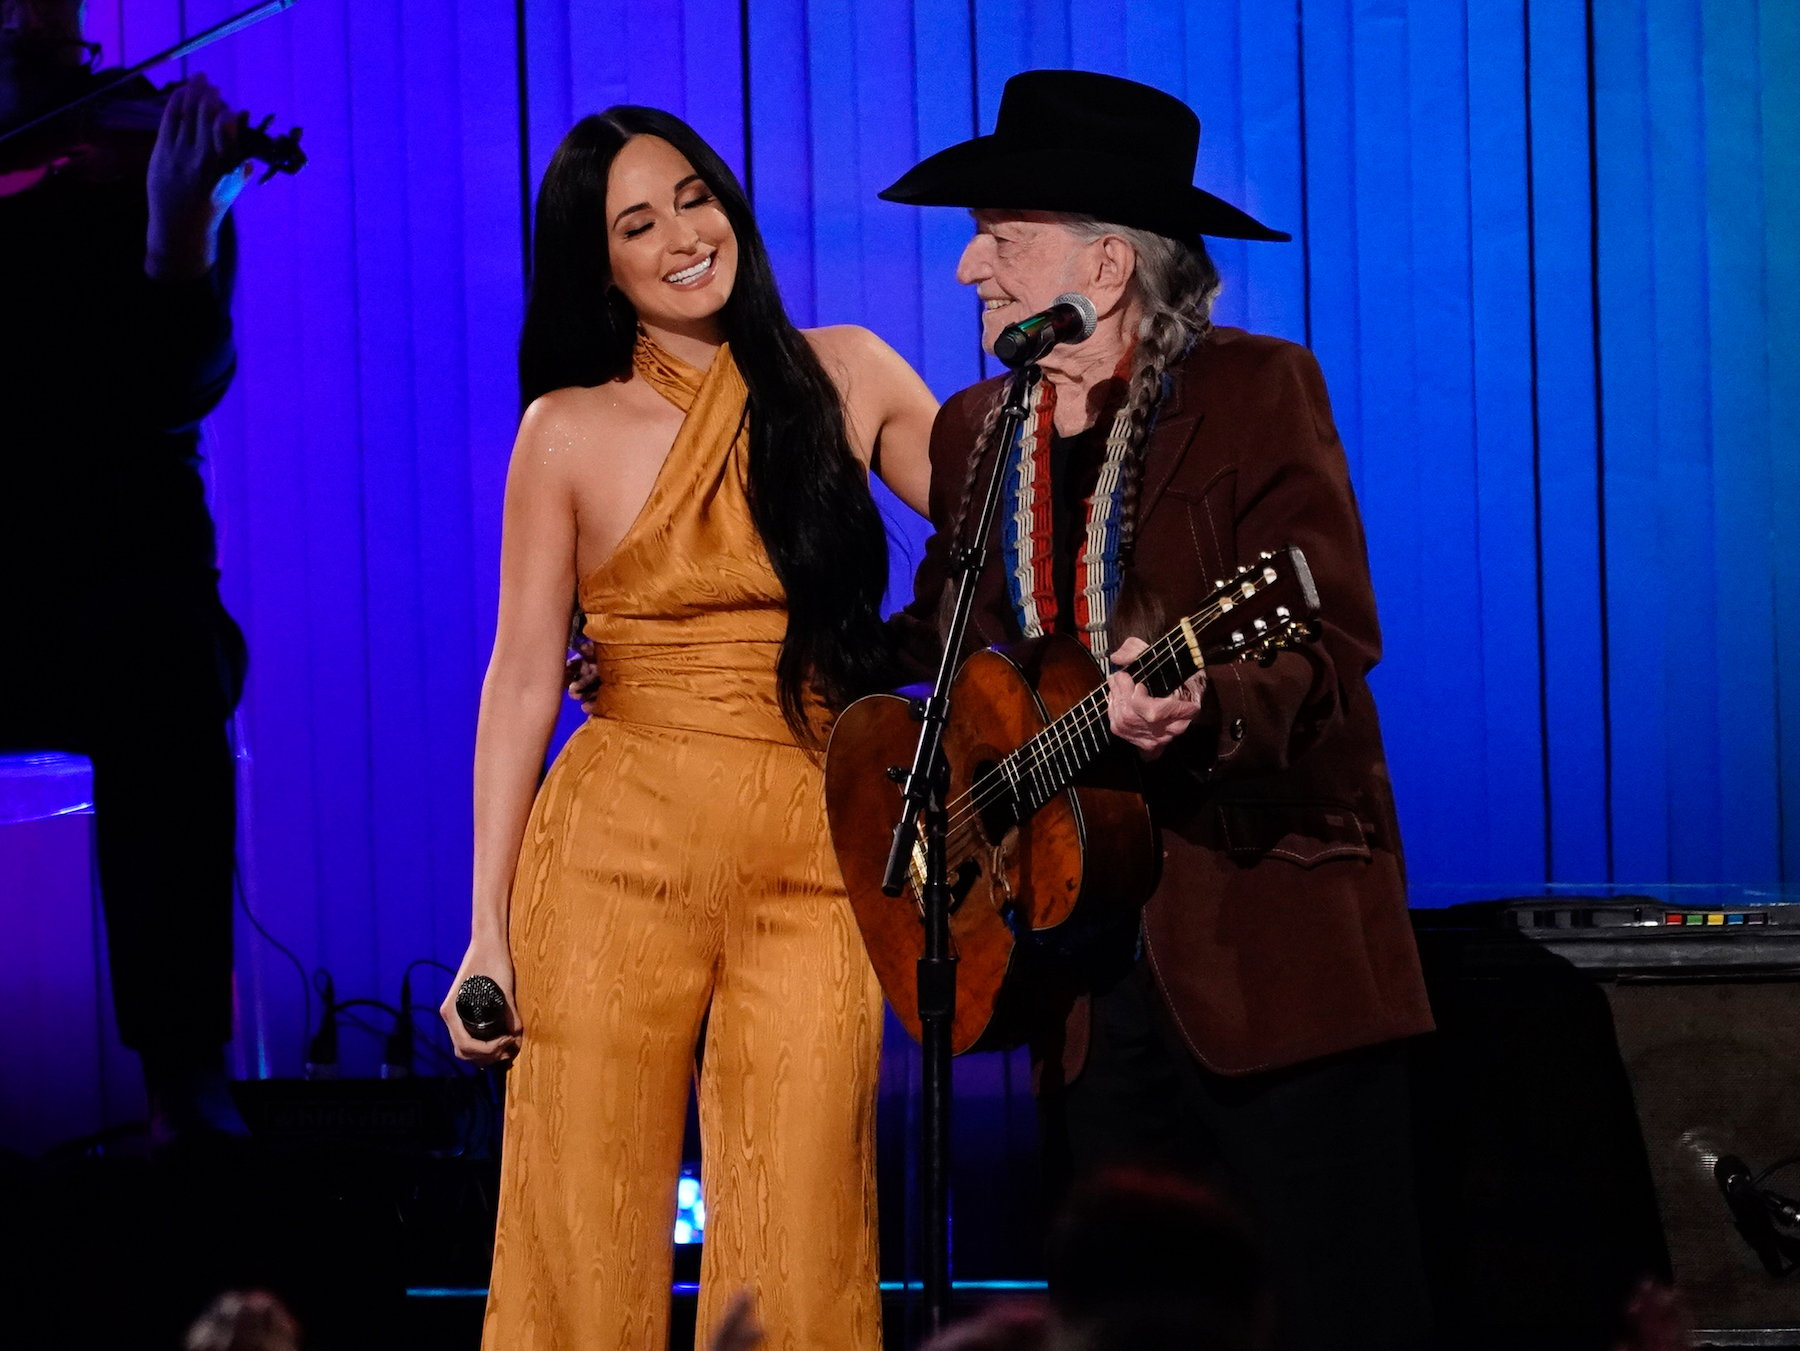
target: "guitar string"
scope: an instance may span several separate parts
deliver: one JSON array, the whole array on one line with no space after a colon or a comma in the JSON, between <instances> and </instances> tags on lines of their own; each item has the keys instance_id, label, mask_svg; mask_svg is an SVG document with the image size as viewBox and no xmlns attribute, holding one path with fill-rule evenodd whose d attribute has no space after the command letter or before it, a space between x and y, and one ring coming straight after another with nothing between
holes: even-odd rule
<instances>
[{"instance_id":1,"label":"guitar string","mask_svg":"<svg viewBox=\"0 0 1800 1351\"><path fill-rule=\"evenodd\" d=\"M1105 749L1105 737L1090 747L1085 740L1086 733L1097 729L1097 723L1081 705L1089 701L1085 700L1014 751L1023 761L1033 761L1033 770L1072 753L1076 760L1064 758L1060 768L1071 777L1082 767L1075 761L1088 752L1099 753ZM1221 615L1229 612L1225 605L1228 600L1234 609L1259 595L1280 578L1268 578L1266 568L1254 581L1238 581L1230 592L1210 601L1187 619L1187 623L1206 629ZM1180 658L1187 656L1184 630L1179 625L1169 631L1133 663L1134 671L1151 658L1158 648L1166 646L1171 650L1157 658L1153 665L1142 667L1146 676L1157 673L1165 656L1174 658L1176 676L1180 676ZM1089 699L1103 699L1106 690L1103 684Z\"/></svg>"},{"instance_id":2,"label":"guitar string","mask_svg":"<svg viewBox=\"0 0 1800 1351\"><path fill-rule=\"evenodd\" d=\"M1053 722L1003 757L1003 764L1016 758L1029 765L1024 772L1032 775L1052 757L1072 751L1077 758L1063 766L1068 778L1080 772L1078 758L1087 752L1103 752L1112 730L1101 728L1107 719L1107 688L1103 684L1089 692ZM973 785L947 804L951 817L945 833L945 850L972 854L981 841L975 834L980 814L991 803L1019 793L1020 776L1015 771L1009 781L1006 774L989 774L986 791ZM1181 657L1192 658L1182 626L1177 625L1137 656L1127 669L1133 675L1161 675L1168 666L1181 681ZM1269 583L1245 593L1241 586L1189 615L1187 621L1203 630L1225 614L1261 593ZM1033 811L1067 787L1065 782L1030 807ZM1087 748L1086 732L1098 732L1095 745ZM1247 648L1234 657L1245 657Z\"/></svg>"},{"instance_id":3,"label":"guitar string","mask_svg":"<svg viewBox=\"0 0 1800 1351\"><path fill-rule=\"evenodd\" d=\"M1045 767L1072 775L1082 767L1078 762L1085 755L1105 750L1104 737L1090 746L1087 737L1105 722L1109 693L1103 683L1008 756L1026 773L1034 776ZM1187 655L1183 631L1178 625L1147 649L1128 669L1146 682L1165 673L1164 667L1172 667L1174 676L1181 676L1181 658ZM1188 618L1207 628L1225 611L1216 601Z\"/></svg>"},{"instance_id":4,"label":"guitar string","mask_svg":"<svg viewBox=\"0 0 1800 1351\"><path fill-rule=\"evenodd\" d=\"M1010 792L1004 773L996 772L986 781L993 786L982 790L971 788L948 804L951 817L946 833L946 843L961 846L972 829L978 822L981 811ZM1058 721L1080 722L1090 729L1105 721L1105 705L1106 687L1102 686L1071 707ZM1178 671L1180 650L1170 637L1159 641L1157 646L1147 650L1134 665L1146 676L1159 673L1166 664ZM1014 750L1015 755L1028 750L1051 729L1047 728ZM1039 751L1028 757L1041 761L1045 758Z\"/></svg>"},{"instance_id":5,"label":"guitar string","mask_svg":"<svg viewBox=\"0 0 1800 1351\"><path fill-rule=\"evenodd\" d=\"M1073 751L1075 756L1104 750L1110 729L1090 748L1083 738L1089 732L1097 732L1106 715L1107 687L1103 684L1002 760L1018 762L1013 773L990 773L986 790L973 786L947 805L950 813L945 844L959 849L979 842L968 839L984 809L996 800L1015 794L1024 774L1035 777L1052 757ZM1184 630L1177 624L1125 669L1147 677L1162 673L1165 665L1180 673L1180 659L1187 654ZM1267 582L1245 594L1241 583L1229 594L1210 601L1188 618L1188 623L1203 629L1211 626L1218 618L1266 589ZM1071 776L1083 766L1066 761L1063 768Z\"/></svg>"},{"instance_id":6,"label":"guitar string","mask_svg":"<svg viewBox=\"0 0 1800 1351\"><path fill-rule=\"evenodd\" d=\"M1061 717L1010 753L1006 760L1014 762L1014 781L1027 777L1035 778L1062 745L1072 743L1074 734L1070 729L1078 726L1085 731L1105 720L1108 691L1104 684L1076 703ZM1134 665L1145 676L1160 674L1164 665L1173 665L1178 671L1180 650L1176 640L1180 633L1177 628L1144 653ZM954 822L958 824L1006 793L1006 787L996 785L971 802L976 789L971 789L951 804Z\"/></svg>"},{"instance_id":7,"label":"guitar string","mask_svg":"<svg viewBox=\"0 0 1800 1351\"><path fill-rule=\"evenodd\" d=\"M1014 752L1026 759L1034 759L1040 764L1072 751L1077 755L1104 750L1104 743L1088 746L1083 738L1098 725L1092 716L1104 708L1106 689L1105 684ZM1175 676L1185 679L1180 670L1181 658L1191 655L1186 650L1185 635L1179 625L1170 630L1127 669L1148 677L1159 673L1166 660L1173 663ZM1229 613L1222 602L1230 599L1233 609L1257 595L1271 583L1264 581L1245 596L1242 582L1229 595L1210 602L1186 621L1203 629L1211 626L1221 614ZM1066 772L1078 772L1078 766L1066 762L1061 766ZM1092 699L1100 706L1091 711L1082 707ZM1169 650L1159 654L1158 649L1165 647Z\"/></svg>"},{"instance_id":8,"label":"guitar string","mask_svg":"<svg viewBox=\"0 0 1800 1351\"><path fill-rule=\"evenodd\" d=\"M1064 748L1075 747L1078 734L1094 729L1106 718L1107 687L1103 684L1065 712L1061 717L1017 748L1005 759L1019 758L1016 768L1024 775L1033 775ZM1178 625L1140 656L1130 669L1147 676L1162 674L1166 665L1178 672L1185 645ZM980 811L1008 793L1006 786L997 785L987 790L970 789L948 804L952 814L951 827L955 831L969 824ZM1190 617L1190 622L1198 621L1202 627L1210 625L1225 610L1214 604ZM992 784L996 777L1004 780L1007 775L997 774L987 781Z\"/></svg>"},{"instance_id":9,"label":"guitar string","mask_svg":"<svg viewBox=\"0 0 1800 1351\"><path fill-rule=\"evenodd\" d=\"M1088 754L1104 751L1104 743L1089 746L1086 737L1107 724L1110 693L1104 684L1050 726L1019 748L1022 761L1033 771L1044 768L1071 777L1083 767L1080 762ZM1134 675L1142 675L1145 682L1164 673L1164 666L1170 666L1177 675L1181 673L1180 648L1171 644L1172 651L1157 655L1147 664L1134 663Z\"/></svg>"},{"instance_id":10,"label":"guitar string","mask_svg":"<svg viewBox=\"0 0 1800 1351\"><path fill-rule=\"evenodd\" d=\"M994 802L1005 798L1011 791L1005 782L1006 775L996 773L987 781L994 786L981 791L971 788L950 804L952 816L946 831L946 846L957 850L972 849L980 840L973 835L982 811ZM1094 730L1106 724L1106 689L1103 685L1067 711L1057 722L1079 723L1086 730ZM1168 652L1152 648L1142 654L1133 667L1146 676L1162 673L1166 665L1179 673L1181 649L1170 640ZM1026 758L1036 763L1023 773L1035 778L1038 771L1052 756L1040 747ZM1051 745L1074 746L1073 734L1062 734L1051 740ZM1032 749L1050 728L1022 744L1013 754ZM1078 772L1078 765L1065 765L1069 773ZM1043 785L1033 784L1033 798Z\"/></svg>"},{"instance_id":11,"label":"guitar string","mask_svg":"<svg viewBox=\"0 0 1800 1351\"><path fill-rule=\"evenodd\" d=\"M1017 757L1022 772L1010 776L1014 786L1025 776L1036 778L1053 758L1071 750L1078 756L1090 748L1078 739L1105 721L1107 689L1103 684L1064 713L1061 717L1005 757L1009 761ZM1011 792L1006 774L989 774L987 790L973 787L947 805L952 813L945 840L961 846L984 808ZM1179 675L1181 658L1186 654L1185 636L1179 624L1150 647L1127 669L1148 676L1160 673L1167 664ZM1212 602L1188 618L1189 623L1205 629L1228 611L1223 602L1230 599L1234 609L1265 589L1260 586L1246 596L1239 586L1231 595ZM1063 768L1070 776L1084 766L1065 761ZM1041 791L1046 781L1031 784L1032 789ZM1104 750L1104 741L1091 750Z\"/></svg>"}]
</instances>

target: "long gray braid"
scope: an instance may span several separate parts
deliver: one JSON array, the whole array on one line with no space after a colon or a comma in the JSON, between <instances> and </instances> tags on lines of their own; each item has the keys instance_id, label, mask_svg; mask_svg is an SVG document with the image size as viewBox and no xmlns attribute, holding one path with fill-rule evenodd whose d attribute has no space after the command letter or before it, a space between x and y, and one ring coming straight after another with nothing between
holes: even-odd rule
<instances>
[{"instance_id":1,"label":"long gray braid","mask_svg":"<svg viewBox=\"0 0 1800 1351\"><path fill-rule=\"evenodd\" d=\"M1121 502L1120 549L1122 564L1130 561L1135 543L1137 505L1145 450L1168 368L1211 330L1211 310L1220 289L1220 275L1199 239L1187 243L1144 230L1107 223L1092 216L1066 215L1059 218L1084 244L1112 234L1129 242L1137 258L1131 286L1142 311L1124 411L1130 416L1131 453L1124 462ZM956 548L964 548L980 470L997 428L1004 396L997 394L986 414L968 464L956 518Z\"/></svg>"},{"instance_id":2,"label":"long gray braid","mask_svg":"<svg viewBox=\"0 0 1800 1351\"><path fill-rule=\"evenodd\" d=\"M959 554L971 544L967 536L976 523L971 520L973 501L978 486L979 469L993 443L1005 402L1006 387L1003 383L997 391L978 432L969 458L957 512L953 556Z\"/></svg>"},{"instance_id":3,"label":"long gray braid","mask_svg":"<svg viewBox=\"0 0 1800 1351\"><path fill-rule=\"evenodd\" d=\"M1122 465L1120 540L1121 564L1130 564L1135 544L1137 508L1144 456L1168 368L1211 330L1211 309L1220 289L1220 275L1199 239L1185 242L1140 229L1107 223L1092 217L1071 216L1064 223L1085 243L1113 234L1131 245L1137 258L1132 283L1142 313L1124 410L1129 418L1130 451Z\"/></svg>"}]
</instances>

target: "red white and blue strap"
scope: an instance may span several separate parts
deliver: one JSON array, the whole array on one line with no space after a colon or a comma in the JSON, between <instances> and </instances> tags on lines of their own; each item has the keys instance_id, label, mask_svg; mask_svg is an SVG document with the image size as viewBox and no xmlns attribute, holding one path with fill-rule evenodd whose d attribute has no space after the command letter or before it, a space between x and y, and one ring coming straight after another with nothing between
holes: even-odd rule
<instances>
[{"instance_id":1,"label":"red white and blue strap","mask_svg":"<svg viewBox=\"0 0 1800 1351\"><path fill-rule=\"evenodd\" d=\"M1129 416L1123 408L1114 417L1097 481L1087 503L1086 528L1077 559L1078 586L1073 597L1076 625L1084 643L1094 655L1105 658L1112 649L1110 626L1122 582L1121 552L1122 506L1125 458L1131 454Z\"/></svg>"},{"instance_id":2,"label":"red white and blue strap","mask_svg":"<svg viewBox=\"0 0 1800 1351\"><path fill-rule=\"evenodd\" d=\"M1008 508L1002 531L1010 597L1023 634L1032 638L1054 627L1057 606L1053 562L1054 541L1050 449L1056 395L1050 381L1038 380L1028 396L1027 415L1020 429L1007 473L1006 498Z\"/></svg>"},{"instance_id":3,"label":"red white and blue strap","mask_svg":"<svg viewBox=\"0 0 1800 1351\"><path fill-rule=\"evenodd\" d=\"M1054 386L1042 380L1034 388L1006 476L1007 512L1003 523L1002 538L1009 592L1022 634L1032 638L1054 629L1058 611L1053 562L1054 538L1050 450L1055 402ZM1131 453L1129 415L1123 407L1114 415L1098 480L1086 503L1086 525L1076 553L1075 624L1082 641L1095 654L1104 658L1111 650L1110 625L1122 578L1119 545L1125 457Z\"/></svg>"}]
</instances>

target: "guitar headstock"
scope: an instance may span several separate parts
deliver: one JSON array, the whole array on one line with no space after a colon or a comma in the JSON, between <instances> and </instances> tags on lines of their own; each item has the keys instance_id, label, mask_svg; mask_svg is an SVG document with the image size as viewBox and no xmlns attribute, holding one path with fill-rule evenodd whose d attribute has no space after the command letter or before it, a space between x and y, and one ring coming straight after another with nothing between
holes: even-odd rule
<instances>
[{"instance_id":1,"label":"guitar headstock","mask_svg":"<svg viewBox=\"0 0 1800 1351\"><path fill-rule=\"evenodd\" d=\"M1129 667L1132 677L1160 696L1171 692L1200 667L1249 660L1270 664L1281 651L1313 641L1318 631L1319 598L1303 552L1293 545L1280 550L1261 552L1254 561L1239 567L1231 578L1217 582L1205 604L1150 647Z\"/></svg>"},{"instance_id":2,"label":"guitar headstock","mask_svg":"<svg viewBox=\"0 0 1800 1351\"><path fill-rule=\"evenodd\" d=\"M1214 591L1199 615L1211 617L1202 627L1202 647L1207 664L1254 660L1267 666L1281 653L1313 641L1318 635L1319 597L1304 553L1295 545L1276 551L1264 551L1252 562L1239 567L1233 577L1215 583Z\"/></svg>"},{"instance_id":3,"label":"guitar headstock","mask_svg":"<svg viewBox=\"0 0 1800 1351\"><path fill-rule=\"evenodd\" d=\"M1243 628L1234 629L1219 648L1208 652L1209 664L1254 660L1265 666L1271 664L1281 651L1297 648L1314 640L1319 632L1315 618L1296 615L1288 606L1278 605L1265 617L1259 617Z\"/></svg>"}]
</instances>

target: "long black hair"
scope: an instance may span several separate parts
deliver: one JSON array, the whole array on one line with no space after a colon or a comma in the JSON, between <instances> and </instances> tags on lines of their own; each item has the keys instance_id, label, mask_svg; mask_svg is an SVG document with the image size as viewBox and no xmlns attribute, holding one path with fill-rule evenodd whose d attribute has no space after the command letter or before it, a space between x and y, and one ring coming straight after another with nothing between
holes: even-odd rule
<instances>
[{"instance_id":1,"label":"long black hair","mask_svg":"<svg viewBox=\"0 0 1800 1351\"><path fill-rule=\"evenodd\" d=\"M777 693L787 723L804 745L816 743L805 708L808 681L835 708L881 685L888 674L887 646L878 611L887 578L886 536L862 467L850 447L840 395L810 345L788 317L747 198L733 172L691 127L667 112L624 104L581 119L562 141L545 174L537 199L531 284L519 350L520 393L525 404L554 388L597 385L628 373L638 324L634 308L611 283L605 203L609 171L617 152L635 135L659 136L684 156L719 202L736 236L738 263L734 287L719 316L721 328L748 390L749 496L753 518L787 597L788 623L777 666Z\"/></svg>"}]
</instances>

